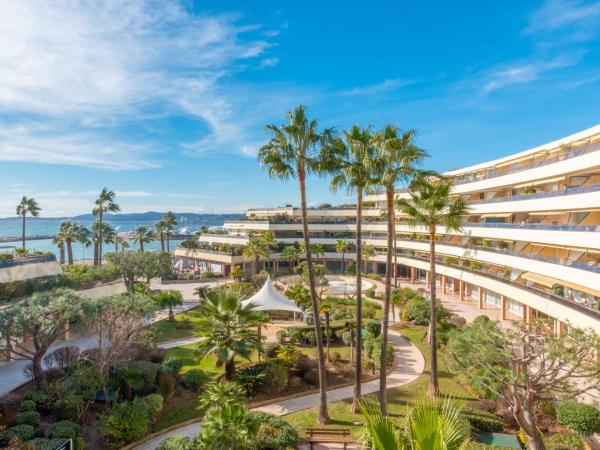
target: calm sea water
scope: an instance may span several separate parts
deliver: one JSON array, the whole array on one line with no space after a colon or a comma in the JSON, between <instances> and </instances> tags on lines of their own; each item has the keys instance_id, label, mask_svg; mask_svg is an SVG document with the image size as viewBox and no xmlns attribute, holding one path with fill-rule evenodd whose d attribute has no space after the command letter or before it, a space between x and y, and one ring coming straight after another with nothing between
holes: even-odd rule
<instances>
[{"instance_id":1,"label":"calm sea water","mask_svg":"<svg viewBox=\"0 0 600 450\"><path fill-rule=\"evenodd\" d=\"M41 218L26 221L26 236L52 235L56 234L63 219ZM21 218L10 218L8 219L0 219L0 237L19 237L21 233ZM152 228L156 221L114 221L107 221L119 232L128 232L142 225ZM51 239L43 239L39 240L29 240L25 246L31 251L50 251L58 255L58 248L53 244ZM190 220L179 224L179 228L186 227L191 234L204 226L222 226L224 221L210 221L212 222ZM74 243L73 248L74 258L78 260L83 259L89 259L93 257L93 248ZM16 247L21 247L20 238L14 241L6 242L0 242L0 252L11 252ZM143 245L146 250L158 250L160 246L160 240ZM88 220L75 221L90 228L94 221ZM105 244L102 249L106 252L114 251L114 246L110 244ZM130 249L138 250L137 244L130 241ZM177 240L171 243L171 251L176 246Z\"/></svg>"}]
</instances>

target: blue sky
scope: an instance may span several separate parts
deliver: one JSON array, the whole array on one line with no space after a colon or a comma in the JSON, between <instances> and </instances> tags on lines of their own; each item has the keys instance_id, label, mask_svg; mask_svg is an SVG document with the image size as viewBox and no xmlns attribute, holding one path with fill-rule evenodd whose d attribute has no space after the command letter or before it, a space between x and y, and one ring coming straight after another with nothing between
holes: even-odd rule
<instances>
[{"instance_id":1,"label":"blue sky","mask_svg":"<svg viewBox=\"0 0 600 450\"><path fill-rule=\"evenodd\" d=\"M600 2L567 0L485 2L317 1L102 1L42 1L6 0L0 18L0 216L12 216L17 199L24 194L37 198L47 216L89 212L94 196L104 185L116 191L124 211L237 212L252 206L271 206L298 201L297 184L269 180L255 160L256 149L267 140L264 125L283 122L286 112L302 102L322 126L347 127L354 123L379 127L388 123L419 130L418 143L432 154L426 166L439 170L459 167L516 152L600 123ZM348 202L346 194L331 195L325 181L316 180L309 186L309 202Z\"/></svg>"}]
</instances>

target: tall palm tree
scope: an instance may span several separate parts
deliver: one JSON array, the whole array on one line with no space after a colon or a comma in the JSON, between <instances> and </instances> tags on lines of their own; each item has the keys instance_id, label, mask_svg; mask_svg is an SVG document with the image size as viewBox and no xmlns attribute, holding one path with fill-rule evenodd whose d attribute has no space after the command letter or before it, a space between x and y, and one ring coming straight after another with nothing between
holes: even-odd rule
<instances>
[{"instance_id":1,"label":"tall palm tree","mask_svg":"<svg viewBox=\"0 0 600 450\"><path fill-rule=\"evenodd\" d=\"M383 415L387 415L387 382L385 369L387 361L388 328L391 290L393 244L395 233L395 223L394 192L397 184L401 182L407 183L417 172L417 168L426 156L425 151L417 147L414 142L415 130L410 130L403 133L395 125L386 125L375 137L374 143L377 150L377 155L374 161L374 167L376 174L376 180L375 185L381 186L385 191L386 195L387 223L387 242L385 288L382 324L380 386L380 407Z\"/></svg>"},{"instance_id":2,"label":"tall palm tree","mask_svg":"<svg viewBox=\"0 0 600 450\"><path fill-rule=\"evenodd\" d=\"M98 245L97 254L98 252L97 264L102 265L102 250L103 238L102 234L104 229L103 226L103 217L106 212L116 212L120 211L120 206L115 203L115 195L114 191L109 190L104 186L95 202L95 206L93 210L93 215L98 217L98 228L99 236L97 241Z\"/></svg>"},{"instance_id":3,"label":"tall palm tree","mask_svg":"<svg viewBox=\"0 0 600 450\"><path fill-rule=\"evenodd\" d=\"M116 233L114 229L108 223L96 221L98 222L93 223L91 231L89 231L87 237L82 238L81 242L86 246L94 245L94 265L100 265L100 250L102 244L109 244L113 243Z\"/></svg>"},{"instance_id":4,"label":"tall palm tree","mask_svg":"<svg viewBox=\"0 0 600 450\"><path fill-rule=\"evenodd\" d=\"M121 236L116 235L113 240L115 247L115 253L119 251L119 247L121 247L122 252L123 251L127 248L129 248L129 244L127 239Z\"/></svg>"},{"instance_id":5,"label":"tall palm tree","mask_svg":"<svg viewBox=\"0 0 600 450\"><path fill-rule=\"evenodd\" d=\"M436 265L435 261L436 247L436 235L438 226L445 227L447 231L459 231L464 218L468 213L468 208L463 198L451 199L452 183L432 177L418 176L411 185L409 192L411 200L401 199L396 199L396 205L407 216L403 220L413 226L424 226L428 228L430 249L429 254L431 288L430 289L431 299L431 312L429 332L429 339L431 346L431 373L429 391L430 395L439 395L437 367L436 311Z\"/></svg>"},{"instance_id":6,"label":"tall palm tree","mask_svg":"<svg viewBox=\"0 0 600 450\"><path fill-rule=\"evenodd\" d=\"M317 348L320 394L320 404L318 420L321 424L329 422L327 407L325 363L317 294L316 289L308 228L306 192L306 176L312 173L322 175L333 169L331 165L334 148L330 145L333 138L333 130L329 129L318 131L316 120L309 120L306 115L304 106L298 106L294 111L288 112L289 123L279 126L272 124L267 126L267 130L271 135L269 142L260 148L258 158L261 165L267 168L270 176L285 180L292 178L297 178L299 183L304 242L312 307L317 344Z\"/></svg>"},{"instance_id":7,"label":"tall palm tree","mask_svg":"<svg viewBox=\"0 0 600 450\"><path fill-rule=\"evenodd\" d=\"M277 248L277 241L275 237L272 232L268 231L261 235L261 239L266 250L267 254L266 256L267 260L267 264L271 266L270 271L272 274L274 268L271 261L271 250Z\"/></svg>"},{"instance_id":8,"label":"tall palm tree","mask_svg":"<svg viewBox=\"0 0 600 450\"><path fill-rule=\"evenodd\" d=\"M62 265L66 264L65 263L65 244L64 240L59 231L52 241L53 245L57 246L59 250L59 263Z\"/></svg>"},{"instance_id":9,"label":"tall palm tree","mask_svg":"<svg viewBox=\"0 0 600 450\"><path fill-rule=\"evenodd\" d=\"M299 249L297 245L293 244L294 245L289 245L283 248L282 253L282 258L288 262L290 266L290 273L297 265L301 254Z\"/></svg>"},{"instance_id":10,"label":"tall palm tree","mask_svg":"<svg viewBox=\"0 0 600 450\"><path fill-rule=\"evenodd\" d=\"M139 244L140 250L142 252L144 252L144 244L151 242L155 238L154 234L148 227L144 226L139 226L133 230L131 238L134 242Z\"/></svg>"},{"instance_id":11,"label":"tall palm tree","mask_svg":"<svg viewBox=\"0 0 600 450\"><path fill-rule=\"evenodd\" d=\"M363 402L361 410L365 418L365 430L367 434L370 448L374 450L458 450L462 448L469 437L470 429L465 427L461 415L461 409L448 400L443 402L435 401L425 401L416 405L408 414L405 437L393 420L381 414L374 402Z\"/></svg>"},{"instance_id":12,"label":"tall palm tree","mask_svg":"<svg viewBox=\"0 0 600 450\"><path fill-rule=\"evenodd\" d=\"M362 251L360 252L365 261L365 273L369 272L368 271L368 264L370 260L374 255L375 257L375 249L372 245L364 244L362 246ZM361 270L361 268L360 268L357 263L357 270Z\"/></svg>"},{"instance_id":13,"label":"tall palm tree","mask_svg":"<svg viewBox=\"0 0 600 450\"><path fill-rule=\"evenodd\" d=\"M173 212L169 211L163 215L162 223L164 223L166 234L167 252L170 252L170 238L174 230L174 228L177 224L176 218Z\"/></svg>"},{"instance_id":14,"label":"tall palm tree","mask_svg":"<svg viewBox=\"0 0 600 450\"><path fill-rule=\"evenodd\" d=\"M357 199L356 214L356 303L357 313L355 337L356 341L354 393L351 411L357 413L361 394L362 353L361 335L362 323L362 258L364 251L362 244L362 208L364 191L372 182L372 173L370 169L373 165L372 161L375 156L375 150L373 146L373 137L370 127L366 127L362 130L355 124L351 129L343 133L341 138L335 141L335 145L339 148L339 157L335 173L330 185L331 189L335 191L344 187L350 193L355 190Z\"/></svg>"},{"instance_id":15,"label":"tall palm tree","mask_svg":"<svg viewBox=\"0 0 600 450\"><path fill-rule=\"evenodd\" d=\"M16 214L22 217L22 247L25 251L26 229L26 218L27 214L35 217L39 216L41 209L35 199L23 196L16 208Z\"/></svg>"},{"instance_id":16,"label":"tall palm tree","mask_svg":"<svg viewBox=\"0 0 600 450\"><path fill-rule=\"evenodd\" d=\"M351 248L351 244L347 241L344 239L338 239L336 242L336 251L337 253L341 253L342 257L341 264L341 273L344 274L345 272L345 254L349 252Z\"/></svg>"},{"instance_id":17,"label":"tall palm tree","mask_svg":"<svg viewBox=\"0 0 600 450\"><path fill-rule=\"evenodd\" d=\"M243 306L237 293L230 290L209 291L205 296L205 302L200 306L201 318L197 323L197 331L199 336L203 338L198 347L201 355L214 355L217 359L217 367L225 366L225 375L227 380L232 380L235 373L235 357L238 356L250 360L253 351L263 352L262 342L256 330L257 327L267 322L266 314L256 311L252 304Z\"/></svg>"},{"instance_id":18,"label":"tall palm tree","mask_svg":"<svg viewBox=\"0 0 600 450\"><path fill-rule=\"evenodd\" d=\"M264 241L258 237L251 237L248 243L243 250L243 255L247 257L253 258L253 276L256 276L258 271L258 266L261 257L266 257L268 252L265 246Z\"/></svg>"},{"instance_id":19,"label":"tall palm tree","mask_svg":"<svg viewBox=\"0 0 600 450\"><path fill-rule=\"evenodd\" d=\"M82 225L68 221L62 221L59 228L59 233L63 239L66 246L67 254L67 261L70 265L74 263L73 250L73 242L81 242L82 229Z\"/></svg>"},{"instance_id":20,"label":"tall palm tree","mask_svg":"<svg viewBox=\"0 0 600 450\"><path fill-rule=\"evenodd\" d=\"M159 238L161 247L161 252L165 253L165 240L167 236L169 230L167 229L169 228L167 224L166 224L164 220L159 220L154 226L155 232L157 237Z\"/></svg>"}]
</instances>

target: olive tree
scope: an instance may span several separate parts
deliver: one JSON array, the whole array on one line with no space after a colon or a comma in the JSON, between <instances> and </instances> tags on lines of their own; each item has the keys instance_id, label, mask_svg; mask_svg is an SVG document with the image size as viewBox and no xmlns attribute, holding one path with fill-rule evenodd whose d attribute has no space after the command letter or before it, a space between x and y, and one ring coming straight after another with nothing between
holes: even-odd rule
<instances>
[{"instance_id":1,"label":"olive tree","mask_svg":"<svg viewBox=\"0 0 600 450\"><path fill-rule=\"evenodd\" d=\"M531 450L545 450L543 439L535 422L536 407L541 400L557 397L572 398L590 390L600 388L600 359L596 356L600 345L600 337L592 330L571 328L562 335L555 335L548 321L538 320L531 324L517 323L511 330L502 329L498 323L490 321L479 321L451 333L447 348L449 368L464 377L471 386L485 390L495 396L502 396L506 401L514 418L524 432Z\"/></svg>"},{"instance_id":2,"label":"olive tree","mask_svg":"<svg viewBox=\"0 0 600 450\"><path fill-rule=\"evenodd\" d=\"M70 323L78 318L82 311L82 297L73 291L66 289L57 289L59 290L36 293L19 303L10 306L0 311L0 352L4 357L31 361L33 377L37 386L40 386L46 381L42 367L42 359L49 349L66 331Z\"/></svg>"}]
</instances>

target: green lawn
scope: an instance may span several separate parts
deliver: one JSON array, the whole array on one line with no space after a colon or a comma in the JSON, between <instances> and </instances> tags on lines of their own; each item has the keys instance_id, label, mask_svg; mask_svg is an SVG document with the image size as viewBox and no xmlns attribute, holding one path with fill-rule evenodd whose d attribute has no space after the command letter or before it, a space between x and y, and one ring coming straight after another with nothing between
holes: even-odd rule
<instances>
[{"instance_id":1,"label":"green lawn","mask_svg":"<svg viewBox=\"0 0 600 450\"><path fill-rule=\"evenodd\" d=\"M182 313L175 315L176 322L171 322L166 319L153 324L148 328L155 333L156 342L162 342L189 337L194 336L195 332L195 323L201 318L199 306ZM192 324L192 329L177 329L177 322L182 321L183 320L189 320Z\"/></svg>"},{"instance_id":2,"label":"green lawn","mask_svg":"<svg viewBox=\"0 0 600 450\"><path fill-rule=\"evenodd\" d=\"M404 386L388 390L388 407L390 416L395 417L399 424L406 414L408 409L426 395L429 378L429 348L423 341L426 331L424 327L401 330L402 334L411 340L423 354L426 359L426 365L425 372L416 380ZM349 428L356 439L362 428L363 419L361 415L352 414L348 411L352 400L347 400L329 404L329 413L332 420L331 424L324 426L335 428ZM438 359L439 372L439 383L442 394L452 396L460 402L476 399L463 389L459 383L448 373L442 357ZM312 427L321 427L316 421L317 409L312 409L288 415L284 418L297 429L301 436L304 435L304 429Z\"/></svg>"}]
</instances>

